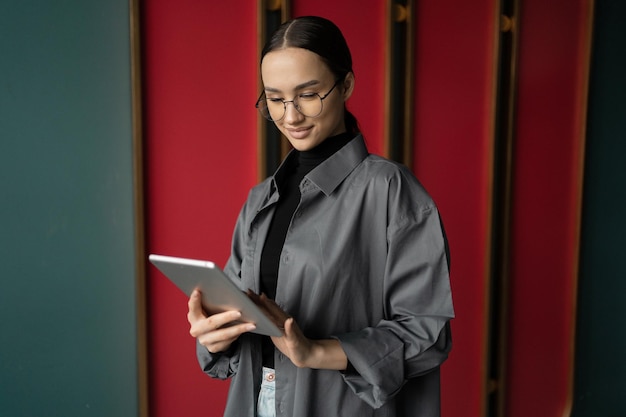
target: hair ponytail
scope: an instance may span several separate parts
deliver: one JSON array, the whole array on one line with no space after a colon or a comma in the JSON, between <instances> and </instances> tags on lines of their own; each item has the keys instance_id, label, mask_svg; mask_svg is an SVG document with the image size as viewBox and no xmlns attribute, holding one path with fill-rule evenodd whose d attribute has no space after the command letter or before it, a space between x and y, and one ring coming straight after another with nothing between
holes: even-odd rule
<instances>
[{"instance_id":1,"label":"hair ponytail","mask_svg":"<svg viewBox=\"0 0 626 417\"><path fill-rule=\"evenodd\" d=\"M347 132L354 134L356 134L360 133L360 129L359 127L357 118L346 108L344 110L344 120Z\"/></svg>"}]
</instances>

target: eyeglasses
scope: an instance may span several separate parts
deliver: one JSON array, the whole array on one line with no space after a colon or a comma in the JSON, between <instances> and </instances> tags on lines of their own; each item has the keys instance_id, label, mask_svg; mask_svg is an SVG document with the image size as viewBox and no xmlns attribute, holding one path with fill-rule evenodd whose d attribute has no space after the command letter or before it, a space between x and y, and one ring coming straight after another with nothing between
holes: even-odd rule
<instances>
[{"instance_id":1,"label":"eyeglasses","mask_svg":"<svg viewBox=\"0 0 626 417\"><path fill-rule=\"evenodd\" d=\"M323 100L327 98L339 83L338 79L329 91L325 95L321 96L317 93L305 93L297 95L293 100L284 100L280 98L267 98L264 91L260 96L254 106L260 111L261 115L270 121L279 121L283 119L286 113L287 104L292 103L294 107L298 112L307 117L316 117L320 115L323 109Z\"/></svg>"}]
</instances>

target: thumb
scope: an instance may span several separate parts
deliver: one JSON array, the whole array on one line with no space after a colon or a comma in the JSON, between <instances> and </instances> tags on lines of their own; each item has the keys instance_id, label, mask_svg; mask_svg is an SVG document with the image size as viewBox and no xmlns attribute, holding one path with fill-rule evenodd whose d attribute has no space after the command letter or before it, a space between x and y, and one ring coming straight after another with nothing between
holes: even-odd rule
<instances>
[{"instance_id":1,"label":"thumb","mask_svg":"<svg viewBox=\"0 0 626 417\"><path fill-rule=\"evenodd\" d=\"M188 304L188 321L191 323L201 320L206 319L206 315L202 307L201 300L201 295L200 291L196 289L192 293L189 299Z\"/></svg>"},{"instance_id":2,"label":"thumb","mask_svg":"<svg viewBox=\"0 0 626 417\"><path fill-rule=\"evenodd\" d=\"M285 334L289 337L294 335L295 329L295 321L293 317L290 317L284 321L284 328Z\"/></svg>"}]
</instances>

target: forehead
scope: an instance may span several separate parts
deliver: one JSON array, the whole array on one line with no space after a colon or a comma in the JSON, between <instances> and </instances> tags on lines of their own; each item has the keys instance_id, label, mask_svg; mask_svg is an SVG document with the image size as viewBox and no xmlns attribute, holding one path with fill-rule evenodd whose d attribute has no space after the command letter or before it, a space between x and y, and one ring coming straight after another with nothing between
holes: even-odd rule
<instances>
[{"instance_id":1,"label":"forehead","mask_svg":"<svg viewBox=\"0 0 626 417\"><path fill-rule=\"evenodd\" d=\"M308 50L300 48L286 48L267 53L263 59L261 66L261 74L264 85L268 87L285 90L310 81L315 80L322 82L328 79L332 79L332 75L328 67L318 55Z\"/></svg>"}]
</instances>

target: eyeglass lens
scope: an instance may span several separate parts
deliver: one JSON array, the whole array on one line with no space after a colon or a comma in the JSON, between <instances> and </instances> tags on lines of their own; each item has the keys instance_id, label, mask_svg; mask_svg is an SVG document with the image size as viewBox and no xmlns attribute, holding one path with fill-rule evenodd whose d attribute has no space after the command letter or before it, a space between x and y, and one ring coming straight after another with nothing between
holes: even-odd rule
<instances>
[{"instance_id":1,"label":"eyeglass lens","mask_svg":"<svg viewBox=\"0 0 626 417\"><path fill-rule=\"evenodd\" d=\"M285 101L281 99L275 99L263 97L259 100L258 105L259 110L264 117L271 121L278 121L282 119L286 112L287 105L292 104L298 112L307 117L316 117L322 112L323 104L321 97L317 94L303 94L295 97L293 100Z\"/></svg>"}]
</instances>

